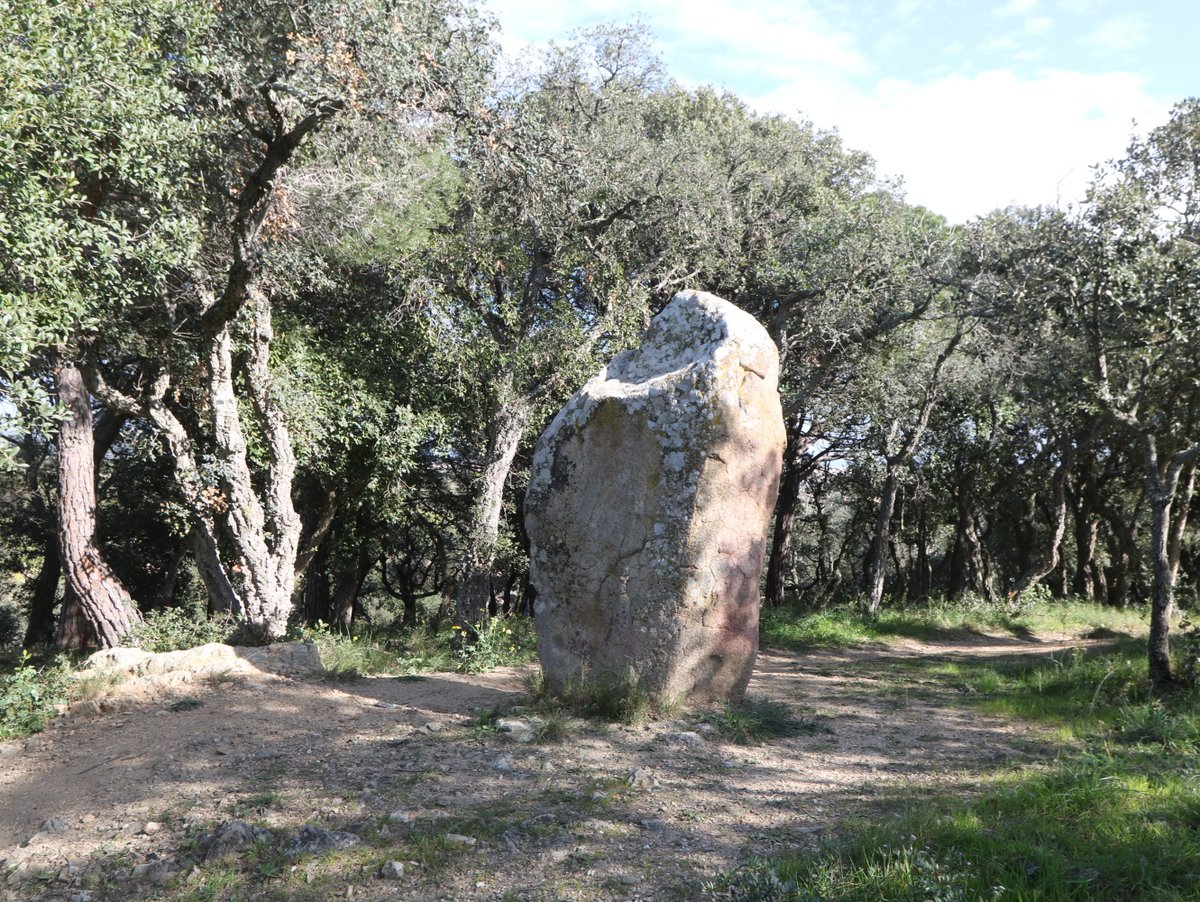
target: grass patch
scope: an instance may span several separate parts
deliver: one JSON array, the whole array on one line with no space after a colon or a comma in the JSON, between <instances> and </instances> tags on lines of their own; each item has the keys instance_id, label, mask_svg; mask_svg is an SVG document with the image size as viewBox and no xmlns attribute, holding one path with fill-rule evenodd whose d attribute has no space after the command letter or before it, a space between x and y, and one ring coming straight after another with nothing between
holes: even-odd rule
<instances>
[{"instance_id":1,"label":"grass patch","mask_svg":"<svg viewBox=\"0 0 1200 902\"><path fill-rule=\"evenodd\" d=\"M1089 754L1059 762L1045 772L1007 772L980 797L969 803L950 798L919 802L886 825L863 828L844 844L805 855L787 856L727 874L706 889L710 899L847 900L1103 899L1108 900L1197 898L1200 892L1200 788L1183 774L1177 763L1145 750L1121 750L1112 754ZM1179 764L1194 767L1200 762L1193 757Z\"/></svg>"},{"instance_id":2,"label":"grass patch","mask_svg":"<svg viewBox=\"0 0 1200 902\"><path fill-rule=\"evenodd\" d=\"M631 724L642 722L651 716L665 713L672 706L655 703L632 669L618 677L590 679L572 679L559 688L550 688L539 674L526 682L527 695L545 719L565 713L604 721Z\"/></svg>"},{"instance_id":3,"label":"grass patch","mask_svg":"<svg viewBox=\"0 0 1200 902\"><path fill-rule=\"evenodd\" d=\"M308 627L299 632L297 638L301 641L312 643L317 647L326 678L333 681L352 680L375 674L390 672L396 664L396 655L369 634L353 634L336 632L322 622L315 627Z\"/></svg>"},{"instance_id":4,"label":"grass patch","mask_svg":"<svg viewBox=\"0 0 1200 902\"><path fill-rule=\"evenodd\" d=\"M1131 705L1141 707L1151 703L1142 644L1136 640L1125 638L1104 649L1087 652L1077 647L1059 655L1028 660L946 662L930 661L917 663L928 675L951 680L958 687L968 690L973 703L983 712L1053 723L1066 729L1067 734L1078 738L1113 727L1121 709Z\"/></svg>"},{"instance_id":5,"label":"grass patch","mask_svg":"<svg viewBox=\"0 0 1200 902\"><path fill-rule=\"evenodd\" d=\"M819 850L760 861L721 876L705 887L706 898L736 900L965 900L988 899L1100 900L1200 898L1200 732L1196 695L1181 693L1166 701L1151 699L1141 645L1128 639L1093 654L1077 650L1050 659L998 662L917 661L909 666L975 690L962 697L981 710L1054 725L1067 742L1054 761L1037 767L1003 770L986 778L979 793L966 800L949 794L892 796L880 800L891 817L852 826L844 840Z\"/></svg>"},{"instance_id":6,"label":"grass patch","mask_svg":"<svg viewBox=\"0 0 1200 902\"><path fill-rule=\"evenodd\" d=\"M929 641L985 633L1005 632L1020 636L1050 632L1099 638L1142 634L1147 628L1146 614L1138 610L1113 608L1079 601L1037 598L1017 603L992 603L976 598L957 601L934 600L915 605L885 608L875 617L869 616L860 604L848 603L810 612L790 607L765 610L760 623L763 646L786 650L801 650L818 647L841 648L870 643L884 643L905 638Z\"/></svg>"},{"instance_id":7,"label":"grass patch","mask_svg":"<svg viewBox=\"0 0 1200 902\"><path fill-rule=\"evenodd\" d=\"M782 703L766 699L747 699L738 705L729 706L702 714L700 720L713 726L718 737L731 743L747 745L804 734L820 732L831 732L828 728L815 722L796 717L791 708Z\"/></svg>"}]
</instances>

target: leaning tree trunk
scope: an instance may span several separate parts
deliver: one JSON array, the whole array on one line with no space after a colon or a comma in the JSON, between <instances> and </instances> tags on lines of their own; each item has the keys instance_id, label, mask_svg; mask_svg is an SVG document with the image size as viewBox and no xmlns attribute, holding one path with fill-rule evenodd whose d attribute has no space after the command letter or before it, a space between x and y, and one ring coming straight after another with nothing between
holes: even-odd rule
<instances>
[{"instance_id":1,"label":"leaning tree trunk","mask_svg":"<svg viewBox=\"0 0 1200 902\"><path fill-rule=\"evenodd\" d=\"M56 371L59 401L67 414L59 429L58 468L59 495L58 502L60 549L67 585L77 601L80 616L87 627L88 638L102 648L115 647L141 618L130 597L103 557L96 541L96 505L94 442L90 399L79 370L70 362L62 362ZM61 648L79 647L82 637L69 605L65 603L55 644Z\"/></svg>"},{"instance_id":2,"label":"leaning tree trunk","mask_svg":"<svg viewBox=\"0 0 1200 902\"><path fill-rule=\"evenodd\" d=\"M487 610L503 505L504 488L531 412L524 400L511 397L496 404L489 427L489 442L482 475L479 481L467 536L468 544L461 569L455 600L455 617L462 625L480 622Z\"/></svg>"},{"instance_id":3,"label":"leaning tree trunk","mask_svg":"<svg viewBox=\"0 0 1200 902\"><path fill-rule=\"evenodd\" d=\"M873 616L877 615L881 607L887 566L887 554L891 521L899 486L898 464L890 461L877 514L868 567L867 592L869 613Z\"/></svg>"},{"instance_id":4,"label":"leaning tree trunk","mask_svg":"<svg viewBox=\"0 0 1200 902\"><path fill-rule=\"evenodd\" d=\"M1186 462L1180 477L1177 497L1172 507L1173 513L1170 532L1168 538L1168 551L1170 566L1170 580L1173 587L1177 583L1182 554L1183 540L1187 525L1197 476L1196 459Z\"/></svg>"},{"instance_id":5,"label":"leaning tree trunk","mask_svg":"<svg viewBox=\"0 0 1200 902\"><path fill-rule=\"evenodd\" d=\"M62 570L57 510L48 506L33 485L34 495L38 518L46 524L46 540L44 544L42 565L34 582L24 643L25 647L52 642L56 633L54 612ZM123 415L106 412L97 419L93 435L93 473L97 472L104 458L117 438L126 419ZM68 591L64 595L62 611L74 619L77 625L64 632L63 640L69 648L90 642L86 626L76 611L77 601L72 592Z\"/></svg>"},{"instance_id":6,"label":"leaning tree trunk","mask_svg":"<svg viewBox=\"0 0 1200 902\"><path fill-rule=\"evenodd\" d=\"M47 538L43 553L42 565L34 582L24 642L25 647L46 644L52 641L55 632L54 609L62 570L58 531L55 525Z\"/></svg>"},{"instance_id":7,"label":"leaning tree trunk","mask_svg":"<svg viewBox=\"0 0 1200 902\"><path fill-rule=\"evenodd\" d=\"M789 420L787 426L787 441L784 454L783 473L776 502L774 526L768 558L768 566L763 604L778 607L785 602L785 572L791 547L796 513L803 479L806 473L802 465L803 454L808 445L808 438L803 431L803 414L795 414Z\"/></svg>"},{"instance_id":8,"label":"leaning tree trunk","mask_svg":"<svg viewBox=\"0 0 1200 902\"><path fill-rule=\"evenodd\" d=\"M1052 479L1053 503L1050 541L1042 556L1028 567L1018 580L1010 594L1012 600L1019 600L1022 594L1038 582L1053 573L1060 563L1060 550L1066 527L1067 504L1066 495L1066 484L1072 464L1073 454L1069 441L1062 442L1063 453L1059 465Z\"/></svg>"}]
</instances>

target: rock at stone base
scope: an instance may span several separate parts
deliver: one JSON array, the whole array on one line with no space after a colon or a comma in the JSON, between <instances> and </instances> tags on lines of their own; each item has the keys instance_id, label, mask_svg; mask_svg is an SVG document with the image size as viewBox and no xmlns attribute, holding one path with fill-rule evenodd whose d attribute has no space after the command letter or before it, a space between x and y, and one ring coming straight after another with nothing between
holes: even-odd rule
<instances>
[{"instance_id":1,"label":"rock at stone base","mask_svg":"<svg viewBox=\"0 0 1200 902\"><path fill-rule=\"evenodd\" d=\"M387 879L401 879L405 874L405 867L403 863L399 861L389 861L382 866L380 870L380 877Z\"/></svg>"},{"instance_id":2,"label":"rock at stone base","mask_svg":"<svg viewBox=\"0 0 1200 902\"><path fill-rule=\"evenodd\" d=\"M204 861L213 861L238 851L252 844L254 840L254 833L246 822L238 820L225 823L207 840L207 847L204 851Z\"/></svg>"},{"instance_id":3,"label":"rock at stone base","mask_svg":"<svg viewBox=\"0 0 1200 902\"><path fill-rule=\"evenodd\" d=\"M693 703L735 703L744 693L757 652L759 587L767 530L778 486L785 435L778 393L778 355L772 340L752 316L713 295L690 291L679 293L653 321L639 348L619 355L566 404L537 443L525 503L540 657L546 682L553 691L571 681L620 682L633 678L654 698Z\"/></svg>"},{"instance_id":4,"label":"rock at stone base","mask_svg":"<svg viewBox=\"0 0 1200 902\"><path fill-rule=\"evenodd\" d=\"M531 721L521 718L501 718L496 721L497 732L504 734L517 743L528 744L534 742L536 738L536 727Z\"/></svg>"},{"instance_id":5,"label":"rock at stone base","mask_svg":"<svg viewBox=\"0 0 1200 902\"><path fill-rule=\"evenodd\" d=\"M285 857L292 858L308 855L322 854L330 851L349 848L358 845L361 841L357 835L347 832L326 830L306 824L282 851Z\"/></svg>"},{"instance_id":6,"label":"rock at stone base","mask_svg":"<svg viewBox=\"0 0 1200 902\"><path fill-rule=\"evenodd\" d=\"M40 832L51 834L63 833L68 831L72 828L66 819L58 817L51 817L43 821L39 828Z\"/></svg>"},{"instance_id":7,"label":"rock at stone base","mask_svg":"<svg viewBox=\"0 0 1200 902\"><path fill-rule=\"evenodd\" d=\"M131 878L146 880L152 884L159 885L169 882L180 869L174 863L164 860L155 860L134 867L131 872Z\"/></svg>"},{"instance_id":8,"label":"rock at stone base","mask_svg":"<svg viewBox=\"0 0 1200 902\"><path fill-rule=\"evenodd\" d=\"M690 748L702 748L706 746L707 742L698 732L688 731L669 732L663 735L663 740L669 743Z\"/></svg>"}]
</instances>

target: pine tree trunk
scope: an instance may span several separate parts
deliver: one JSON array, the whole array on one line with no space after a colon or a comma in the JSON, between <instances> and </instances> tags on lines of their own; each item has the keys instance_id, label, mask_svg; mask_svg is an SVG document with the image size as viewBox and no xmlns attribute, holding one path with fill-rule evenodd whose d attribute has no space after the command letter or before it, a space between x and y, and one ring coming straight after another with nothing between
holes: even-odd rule
<instances>
[{"instance_id":1,"label":"pine tree trunk","mask_svg":"<svg viewBox=\"0 0 1200 902\"><path fill-rule=\"evenodd\" d=\"M93 426L89 396L79 370L70 362L62 362L57 369L59 403L67 413L59 429L58 477L59 487L58 505L60 550L67 584L78 604L79 616L86 625L87 636L82 636L69 605L65 603L55 644L58 648L70 648L93 642L101 648L115 647L141 617L128 594L104 559L96 542L96 494Z\"/></svg>"}]
</instances>

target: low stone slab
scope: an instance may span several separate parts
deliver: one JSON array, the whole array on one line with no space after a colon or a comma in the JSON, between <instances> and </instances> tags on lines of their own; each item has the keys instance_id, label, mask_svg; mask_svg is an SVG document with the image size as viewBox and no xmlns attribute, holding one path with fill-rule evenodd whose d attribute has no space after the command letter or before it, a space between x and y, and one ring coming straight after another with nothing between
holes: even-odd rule
<instances>
[{"instance_id":1,"label":"low stone slab","mask_svg":"<svg viewBox=\"0 0 1200 902\"><path fill-rule=\"evenodd\" d=\"M284 642L261 647L243 647L214 643L177 651L154 653L135 648L118 647L99 651L89 657L80 676L106 671L142 677L183 672L202 674L250 672L285 673L319 672L323 670L318 649L312 643Z\"/></svg>"}]
</instances>

